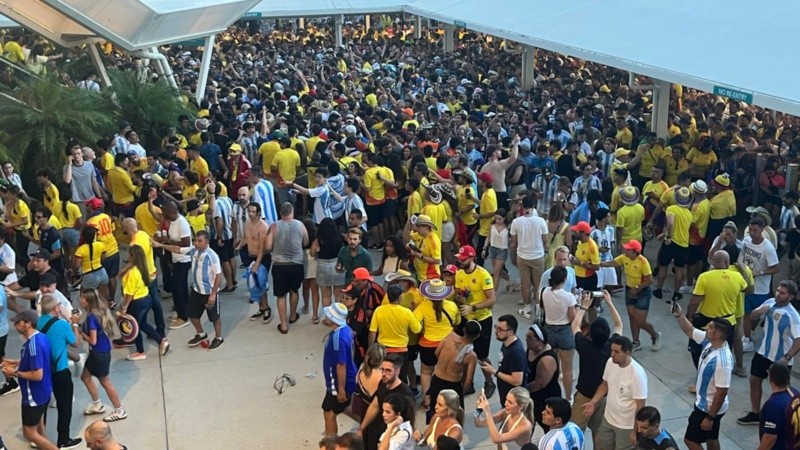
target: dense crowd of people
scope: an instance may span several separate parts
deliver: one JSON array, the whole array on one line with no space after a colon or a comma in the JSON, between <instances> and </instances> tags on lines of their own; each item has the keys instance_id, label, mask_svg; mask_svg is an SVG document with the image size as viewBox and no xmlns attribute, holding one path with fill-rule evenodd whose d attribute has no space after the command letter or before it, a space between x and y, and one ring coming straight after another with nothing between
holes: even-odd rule
<instances>
[{"instance_id":1,"label":"dense crowd of people","mask_svg":"<svg viewBox=\"0 0 800 450\"><path fill-rule=\"evenodd\" d=\"M252 321L271 322L278 315L277 332L289 334L303 313L329 328L322 360L326 391L322 403L326 449L409 449L418 444L441 450L458 448L464 436L464 405L471 395L476 407L473 427L486 428L491 441L508 449L531 448L534 427L544 429L538 449L583 449L588 427L596 449L678 449L677 441L660 426L660 412L647 404L647 374L631 354L642 349L661 350L662 334L647 320L652 298L669 301L678 326L687 336L697 374L696 401L683 439L686 447L718 449L720 423L728 411L731 376L749 377L751 405L739 425L759 425L760 448L794 448L799 392L790 386L790 371L800 347L797 287L800 238L796 186L787 186L786 166L798 162L800 120L675 85L666 137L650 132L651 95L628 86L625 72L539 50L536 85L527 91L520 86L519 56L512 43L459 30L453 53L441 53L441 33L428 29L416 40L411 26L382 16L374 29L347 23L344 47L333 47L330 27L322 22L277 27L264 33L234 27L218 38L208 89L195 118L181 117L156 149L140 144L134 124L122 122L116 135L94 143L70 142L62 176L43 169L36 174L43 198L28 198L11 163L4 163L0 191L4 204L0 249L5 295L0 295L0 353L4 353L8 319L26 340L19 361L4 357L2 396L22 390L23 433L41 449L55 448L45 435L42 419L52 394L58 407L58 448L71 448L81 441L70 436L73 385L69 373L79 374L92 399L84 414L106 414L93 378L97 378L112 404L105 423L128 417L109 375L112 347L132 347L127 360L147 359L146 334L162 357L173 351L167 332L191 325L196 334L186 345L218 350L225 342L220 296L235 293L243 270ZM198 52L174 46L168 50L179 85L189 93L197 82ZM505 292L519 292L519 315L492 313L503 283ZM339 436L338 414L355 418L359 428ZM621 292L629 319L627 331L610 295ZM175 313L167 323L161 299L172 298ZM127 261L121 261L118 228L127 237ZM491 340L500 341L501 359L490 360ZM767 154L765 170L756 173L757 154ZM768 378L772 395L763 403L763 380ZM416 407L425 409L425 424L417 423ZM658 247L655 259L644 256L645 247ZM759 344L755 330L764 316L764 331ZM211 340L202 321L205 314L214 331ZM87 342L88 355L73 350ZM743 354L753 352L749 371Z\"/></svg>"}]
</instances>

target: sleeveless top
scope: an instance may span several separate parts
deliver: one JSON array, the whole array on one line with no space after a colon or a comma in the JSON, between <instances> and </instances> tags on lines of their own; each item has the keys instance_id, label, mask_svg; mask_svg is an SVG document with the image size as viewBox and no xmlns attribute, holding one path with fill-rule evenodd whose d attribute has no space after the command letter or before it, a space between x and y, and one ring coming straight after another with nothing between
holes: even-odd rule
<instances>
[{"instance_id":1,"label":"sleeveless top","mask_svg":"<svg viewBox=\"0 0 800 450\"><path fill-rule=\"evenodd\" d=\"M71 165L72 171L72 180L70 184L72 195L72 201L76 203L82 203L90 199L95 197L95 195L92 184L92 180L94 179L95 171L94 167L90 162L84 161L81 166Z\"/></svg>"},{"instance_id":2,"label":"sleeveless top","mask_svg":"<svg viewBox=\"0 0 800 450\"><path fill-rule=\"evenodd\" d=\"M326 242L320 239L318 239L319 246L320 248L317 254L317 260L325 260L334 259L338 257L338 253L342 246L342 242L337 245L333 242Z\"/></svg>"},{"instance_id":3,"label":"sleeveless top","mask_svg":"<svg viewBox=\"0 0 800 450\"><path fill-rule=\"evenodd\" d=\"M560 370L558 366L558 362L556 350L550 349L537 356L534 360L529 362L528 369L528 373L535 376L538 364L543 357L550 356L556 361L556 369L548 383L543 388L536 392L532 392L531 395L534 404L544 404L545 399L552 397L561 397L561 388L558 381Z\"/></svg>"},{"instance_id":4,"label":"sleeveless top","mask_svg":"<svg viewBox=\"0 0 800 450\"><path fill-rule=\"evenodd\" d=\"M433 449L435 449L435 444L438 437L436 435L436 431L440 421L440 417L436 417L432 425L432 431L428 436L425 442L429 446ZM442 434L447 435L451 429L457 427L463 429L461 425L456 422L456 423L447 428Z\"/></svg>"},{"instance_id":5,"label":"sleeveless top","mask_svg":"<svg viewBox=\"0 0 800 450\"><path fill-rule=\"evenodd\" d=\"M276 227L274 243L272 251L272 263L275 265L303 264L304 255L303 244L303 235L302 230L304 226L300 221L294 219L290 221L282 220L275 222Z\"/></svg>"},{"instance_id":6,"label":"sleeveless top","mask_svg":"<svg viewBox=\"0 0 800 450\"><path fill-rule=\"evenodd\" d=\"M519 418L511 425L510 429L506 431L505 426L508 420L512 416L507 415L499 428L500 433L504 433L513 431L519 424L523 418L525 414L520 414ZM518 450L522 448L515 440L502 444L497 445L498 450L503 450L501 449L510 450Z\"/></svg>"},{"instance_id":7,"label":"sleeveless top","mask_svg":"<svg viewBox=\"0 0 800 450\"><path fill-rule=\"evenodd\" d=\"M387 275L388 273L397 272L400 268L400 260L398 256L389 256L384 261L381 275Z\"/></svg>"}]
</instances>

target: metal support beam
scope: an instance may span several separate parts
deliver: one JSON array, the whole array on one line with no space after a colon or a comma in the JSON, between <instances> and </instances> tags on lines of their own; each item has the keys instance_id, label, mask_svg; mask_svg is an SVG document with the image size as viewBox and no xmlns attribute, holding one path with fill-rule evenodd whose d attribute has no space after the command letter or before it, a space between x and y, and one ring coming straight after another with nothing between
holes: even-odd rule
<instances>
[{"instance_id":1,"label":"metal support beam","mask_svg":"<svg viewBox=\"0 0 800 450\"><path fill-rule=\"evenodd\" d=\"M521 54L522 58L521 84L523 90L528 90L534 87L535 81L535 54L536 48L528 46L523 46Z\"/></svg>"},{"instance_id":2,"label":"metal support beam","mask_svg":"<svg viewBox=\"0 0 800 450\"><path fill-rule=\"evenodd\" d=\"M298 28L301 29L305 29L305 20L303 17L299 17L301 18L298 18Z\"/></svg>"},{"instance_id":3,"label":"metal support beam","mask_svg":"<svg viewBox=\"0 0 800 450\"><path fill-rule=\"evenodd\" d=\"M446 24L442 27L444 27L444 45L443 52L448 53L452 52L454 48L454 40L455 26L450 24Z\"/></svg>"},{"instance_id":4,"label":"metal support beam","mask_svg":"<svg viewBox=\"0 0 800 450\"><path fill-rule=\"evenodd\" d=\"M635 91L645 91L657 89L657 86L653 85L639 85L635 84L635 75L633 72L629 72L629 86L630 90Z\"/></svg>"},{"instance_id":5,"label":"metal support beam","mask_svg":"<svg viewBox=\"0 0 800 450\"><path fill-rule=\"evenodd\" d=\"M99 53L99 51L96 44L88 44L89 53L90 57L94 65L98 72L98 75L102 81L105 87L111 87L111 82Z\"/></svg>"},{"instance_id":6,"label":"metal support beam","mask_svg":"<svg viewBox=\"0 0 800 450\"><path fill-rule=\"evenodd\" d=\"M669 114L669 105L671 89L671 84L665 81L653 79L654 84L653 95L653 105L651 125L651 131L655 132L658 137L668 139L668 133L667 122Z\"/></svg>"},{"instance_id":7,"label":"metal support beam","mask_svg":"<svg viewBox=\"0 0 800 450\"><path fill-rule=\"evenodd\" d=\"M215 35L213 34L207 37L205 43L201 63L197 88L195 95L198 104L198 106L205 96L206 89L211 61L214 49L215 39Z\"/></svg>"},{"instance_id":8,"label":"metal support beam","mask_svg":"<svg viewBox=\"0 0 800 450\"><path fill-rule=\"evenodd\" d=\"M422 37L423 18L420 16L416 16L415 20L414 29L414 38L417 39L421 39Z\"/></svg>"},{"instance_id":9,"label":"metal support beam","mask_svg":"<svg viewBox=\"0 0 800 450\"><path fill-rule=\"evenodd\" d=\"M334 16L335 39L335 43L337 47L341 47L343 44L343 31L344 15L341 14Z\"/></svg>"},{"instance_id":10,"label":"metal support beam","mask_svg":"<svg viewBox=\"0 0 800 450\"><path fill-rule=\"evenodd\" d=\"M365 30L369 30L371 27L371 16L368 14L366 14L365 17Z\"/></svg>"}]
</instances>

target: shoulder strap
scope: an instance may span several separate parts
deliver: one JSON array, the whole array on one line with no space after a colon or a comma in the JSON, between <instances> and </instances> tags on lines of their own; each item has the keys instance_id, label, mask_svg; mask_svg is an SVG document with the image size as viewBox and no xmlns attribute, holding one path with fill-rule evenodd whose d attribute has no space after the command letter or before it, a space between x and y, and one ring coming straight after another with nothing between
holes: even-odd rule
<instances>
[{"instance_id":1,"label":"shoulder strap","mask_svg":"<svg viewBox=\"0 0 800 450\"><path fill-rule=\"evenodd\" d=\"M41 333L46 334L54 323L58 320L58 317L51 317L51 319L45 324L41 330L39 330Z\"/></svg>"},{"instance_id":2,"label":"shoulder strap","mask_svg":"<svg viewBox=\"0 0 800 450\"><path fill-rule=\"evenodd\" d=\"M443 308L442 311L445 316L448 320L452 328L454 326L454 322L450 315L447 313L446 309Z\"/></svg>"}]
</instances>

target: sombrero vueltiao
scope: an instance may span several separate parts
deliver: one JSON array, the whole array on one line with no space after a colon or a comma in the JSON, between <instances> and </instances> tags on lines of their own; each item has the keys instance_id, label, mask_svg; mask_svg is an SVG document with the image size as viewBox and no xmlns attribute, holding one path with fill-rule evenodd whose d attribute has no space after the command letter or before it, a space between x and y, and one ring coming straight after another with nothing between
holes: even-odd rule
<instances>
[{"instance_id":1,"label":"sombrero vueltiao","mask_svg":"<svg viewBox=\"0 0 800 450\"><path fill-rule=\"evenodd\" d=\"M136 338L139 332L139 328L138 324L136 320L133 316L126 314L120 314L116 316L116 321L121 334L121 338L124 342L128 343L133 342Z\"/></svg>"},{"instance_id":2,"label":"sombrero vueltiao","mask_svg":"<svg viewBox=\"0 0 800 450\"><path fill-rule=\"evenodd\" d=\"M452 293L452 287L445 284L445 282L439 279L430 279L423 282L420 286L420 291L423 296L433 301L441 301L449 297Z\"/></svg>"}]
</instances>

